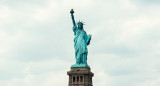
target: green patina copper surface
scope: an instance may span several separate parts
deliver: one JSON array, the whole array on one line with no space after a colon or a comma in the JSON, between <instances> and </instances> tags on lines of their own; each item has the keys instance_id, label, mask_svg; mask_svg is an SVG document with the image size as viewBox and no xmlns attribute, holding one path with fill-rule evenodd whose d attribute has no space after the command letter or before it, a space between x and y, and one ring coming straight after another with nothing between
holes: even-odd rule
<instances>
[{"instance_id":1,"label":"green patina copper surface","mask_svg":"<svg viewBox=\"0 0 160 86\"><path fill-rule=\"evenodd\" d=\"M84 23L79 21L77 24L77 26L75 22L73 13L74 13L73 9L70 10L72 11L70 11L73 24L73 27L74 37L75 35L74 40L75 55L76 63L70 67L89 67L87 63L87 56L88 52L87 45L91 44L90 43L91 37L90 33L88 36L87 33L84 31L83 26L85 24L82 24Z\"/></svg>"}]
</instances>

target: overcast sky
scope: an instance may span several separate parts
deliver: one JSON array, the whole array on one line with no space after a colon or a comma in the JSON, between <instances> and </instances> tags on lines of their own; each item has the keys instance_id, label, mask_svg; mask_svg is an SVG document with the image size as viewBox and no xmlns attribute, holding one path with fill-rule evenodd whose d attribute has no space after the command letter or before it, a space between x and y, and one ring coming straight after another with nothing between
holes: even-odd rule
<instances>
[{"instance_id":1,"label":"overcast sky","mask_svg":"<svg viewBox=\"0 0 160 86\"><path fill-rule=\"evenodd\" d=\"M69 11L73 7L75 11L75 20L77 21L82 20L85 24L84 28L87 33L92 35L92 39L90 44L88 47L88 63L91 67L91 71L94 73L93 82L93 86L160 86L160 0L0 0L0 86L68 86L68 76L66 72L70 70L70 66L75 63L74 50L74 41L73 43L74 34L72 30L72 23Z\"/></svg>"}]
</instances>

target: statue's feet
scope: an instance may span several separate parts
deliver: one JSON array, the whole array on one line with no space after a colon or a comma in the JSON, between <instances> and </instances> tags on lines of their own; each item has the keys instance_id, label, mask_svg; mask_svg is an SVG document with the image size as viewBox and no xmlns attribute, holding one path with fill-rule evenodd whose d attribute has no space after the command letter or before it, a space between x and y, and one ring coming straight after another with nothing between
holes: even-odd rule
<instances>
[{"instance_id":1,"label":"statue's feet","mask_svg":"<svg viewBox=\"0 0 160 86\"><path fill-rule=\"evenodd\" d=\"M90 68L90 66L86 64L75 64L70 67L86 67Z\"/></svg>"}]
</instances>

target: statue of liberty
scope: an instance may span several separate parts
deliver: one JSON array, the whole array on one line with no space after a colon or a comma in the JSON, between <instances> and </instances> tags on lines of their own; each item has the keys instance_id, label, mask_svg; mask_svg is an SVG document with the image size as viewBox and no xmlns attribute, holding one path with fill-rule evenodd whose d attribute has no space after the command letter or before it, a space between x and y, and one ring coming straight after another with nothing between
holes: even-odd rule
<instances>
[{"instance_id":1,"label":"statue of liberty","mask_svg":"<svg viewBox=\"0 0 160 86\"><path fill-rule=\"evenodd\" d=\"M87 33L84 31L83 26L84 25L83 22L79 21L78 23L77 21L77 26L75 22L73 13L74 13L73 9L70 10L72 11L70 11L73 24L73 27L74 37L75 35L74 40L75 55L76 60L76 64L75 64L70 67L89 67L87 63L87 56L88 52L87 45L91 44L90 43L91 37L90 33L88 36Z\"/></svg>"}]
</instances>

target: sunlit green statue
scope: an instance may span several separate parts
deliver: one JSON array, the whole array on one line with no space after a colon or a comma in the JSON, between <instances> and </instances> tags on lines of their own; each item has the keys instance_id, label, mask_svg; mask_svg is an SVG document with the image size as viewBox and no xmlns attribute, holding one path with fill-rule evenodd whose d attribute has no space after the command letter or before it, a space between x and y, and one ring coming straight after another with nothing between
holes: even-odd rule
<instances>
[{"instance_id":1,"label":"sunlit green statue","mask_svg":"<svg viewBox=\"0 0 160 86\"><path fill-rule=\"evenodd\" d=\"M87 56L88 52L87 45L91 44L90 43L91 37L90 33L88 36L87 33L84 31L83 26L84 25L83 22L79 21L77 24L77 26L75 22L73 13L74 13L73 9L70 10L72 11L70 11L73 24L73 27L74 37L75 35L74 40L75 55L76 60L76 64L75 64L70 67L89 67L87 63Z\"/></svg>"}]
</instances>

